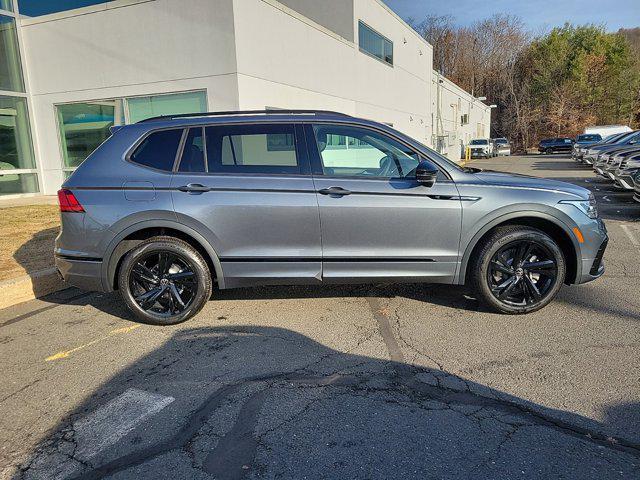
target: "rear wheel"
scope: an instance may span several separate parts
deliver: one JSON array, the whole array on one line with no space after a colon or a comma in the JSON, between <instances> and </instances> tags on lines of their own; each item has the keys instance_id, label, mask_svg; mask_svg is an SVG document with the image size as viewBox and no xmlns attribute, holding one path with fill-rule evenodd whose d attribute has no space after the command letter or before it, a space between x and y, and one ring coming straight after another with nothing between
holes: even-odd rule
<instances>
[{"instance_id":1,"label":"rear wheel","mask_svg":"<svg viewBox=\"0 0 640 480\"><path fill-rule=\"evenodd\" d=\"M494 310L504 313L514 314L529 313L542 308L552 301L564 282L566 271L566 263L562 252L553 239L540 230L524 226L509 226L496 229L489 237L483 240L471 265L470 282L482 302Z\"/></svg>"},{"instance_id":2,"label":"rear wheel","mask_svg":"<svg viewBox=\"0 0 640 480\"><path fill-rule=\"evenodd\" d=\"M173 237L160 236L151 238L141 243L127 254L122 263L118 277L118 284L121 295L127 306L138 319L145 323L160 325L168 325L182 322L190 318L200 311L211 296L212 288L212 280L207 264L200 254L189 244Z\"/></svg>"}]
</instances>

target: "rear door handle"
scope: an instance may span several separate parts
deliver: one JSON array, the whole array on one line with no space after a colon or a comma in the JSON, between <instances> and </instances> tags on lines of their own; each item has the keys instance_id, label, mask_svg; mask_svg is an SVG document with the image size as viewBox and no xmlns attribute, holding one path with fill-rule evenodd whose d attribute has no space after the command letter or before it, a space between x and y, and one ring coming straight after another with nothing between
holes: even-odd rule
<instances>
[{"instance_id":1,"label":"rear door handle","mask_svg":"<svg viewBox=\"0 0 640 480\"><path fill-rule=\"evenodd\" d=\"M330 187L321 189L317 192L323 195L342 196L351 194L352 192L341 187L334 186Z\"/></svg>"},{"instance_id":2,"label":"rear door handle","mask_svg":"<svg viewBox=\"0 0 640 480\"><path fill-rule=\"evenodd\" d=\"M178 188L179 191L190 193L200 193L207 192L211 190L211 188L203 185L202 184L192 183L187 184L187 185L179 187Z\"/></svg>"}]
</instances>

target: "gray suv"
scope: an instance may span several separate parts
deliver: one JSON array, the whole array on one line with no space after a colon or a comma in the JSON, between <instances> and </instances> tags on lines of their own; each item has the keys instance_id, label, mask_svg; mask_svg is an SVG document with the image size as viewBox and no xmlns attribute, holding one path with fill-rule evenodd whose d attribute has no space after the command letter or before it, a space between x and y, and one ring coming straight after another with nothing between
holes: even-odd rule
<instances>
[{"instance_id":1,"label":"gray suv","mask_svg":"<svg viewBox=\"0 0 640 480\"><path fill-rule=\"evenodd\" d=\"M119 290L126 305L140 321L156 324L176 324L196 314L210 298L214 284L220 289L271 284L308 284L380 282L415 282L469 285L488 307L504 313L527 313L543 307L553 299L563 283L581 284L603 275L602 257L607 243L606 228L597 215L595 200L588 190L568 183L460 167L424 145L386 125L333 112L300 111L230 112L152 118L129 126L112 128L112 135L70 176L59 193L62 227L55 246L56 265L67 283L81 288L108 292Z\"/></svg>"}]
</instances>

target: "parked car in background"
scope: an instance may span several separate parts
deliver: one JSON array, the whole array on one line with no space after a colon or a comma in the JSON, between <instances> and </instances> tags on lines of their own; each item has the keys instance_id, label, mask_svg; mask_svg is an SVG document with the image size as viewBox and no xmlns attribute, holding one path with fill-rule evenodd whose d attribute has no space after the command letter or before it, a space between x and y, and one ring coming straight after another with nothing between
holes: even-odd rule
<instances>
[{"instance_id":1,"label":"parked car in background","mask_svg":"<svg viewBox=\"0 0 640 480\"><path fill-rule=\"evenodd\" d=\"M627 133L632 131L631 127L624 125L605 125L601 126L593 126L585 128L584 134L599 134L603 138L612 135L622 133Z\"/></svg>"},{"instance_id":2,"label":"parked car in background","mask_svg":"<svg viewBox=\"0 0 640 480\"><path fill-rule=\"evenodd\" d=\"M583 160L585 163L593 165L601 163L600 156L611 151L619 149L626 146L632 146L636 144L640 141L640 131L634 131L625 133L615 137L613 141L594 145L589 147L588 148L583 156Z\"/></svg>"},{"instance_id":3,"label":"parked car in background","mask_svg":"<svg viewBox=\"0 0 640 480\"><path fill-rule=\"evenodd\" d=\"M612 144L616 141L624 136L628 135L628 132L611 135L606 137L605 137L599 142L595 143L591 145L578 146L576 149L576 155L575 160L589 165L593 164L586 157L586 156L590 148L593 147Z\"/></svg>"},{"instance_id":4,"label":"parked car in background","mask_svg":"<svg viewBox=\"0 0 640 480\"><path fill-rule=\"evenodd\" d=\"M493 148L491 142L487 138L483 139L472 139L469 144L469 146L471 153L471 157L481 157L488 158L492 156L492 152Z\"/></svg>"},{"instance_id":5,"label":"parked car in background","mask_svg":"<svg viewBox=\"0 0 640 480\"><path fill-rule=\"evenodd\" d=\"M635 174L634 180L633 178L634 184L634 194L633 199L638 202L640 202L640 171Z\"/></svg>"},{"instance_id":6,"label":"parked car in background","mask_svg":"<svg viewBox=\"0 0 640 480\"><path fill-rule=\"evenodd\" d=\"M541 140L538 147L538 151L544 154L563 153L567 153L572 151L573 147L573 139L565 137L560 138L549 138Z\"/></svg>"},{"instance_id":7,"label":"parked car in background","mask_svg":"<svg viewBox=\"0 0 640 480\"><path fill-rule=\"evenodd\" d=\"M626 190L634 190L634 182L633 178L640 173L640 152L633 154L624 156L614 173L614 178L617 185Z\"/></svg>"},{"instance_id":8,"label":"parked car in background","mask_svg":"<svg viewBox=\"0 0 640 480\"><path fill-rule=\"evenodd\" d=\"M572 150L572 157L574 160L581 161L583 149L582 151L581 147L593 145L602 142L603 138L600 134L596 133L592 134L591 133L587 134L581 134L577 136L574 142Z\"/></svg>"},{"instance_id":9,"label":"parked car in background","mask_svg":"<svg viewBox=\"0 0 640 480\"><path fill-rule=\"evenodd\" d=\"M635 154L640 153L640 145L634 145L632 146L627 146L612 150L602 154L601 159L598 163L600 172L596 170L596 166L594 163L594 170L601 175L612 180L616 180L614 175L615 171L621 163L622 159Z\"/></svg>"},{"instance_id":10,"label":"parked car in background","mask_svg":"<svg viewBox=\"0 0 640 480\"><path fill-rule=\"evenodd\" d=\"M494 142L494 150L496 155L500 155L509 156L511 155L511 151L510 144L507 138L495 138L493 144Z\"/></svg>"},{"instance_id":11,"label":"parked car in background","mask_svg":"<svg viewBox=\"0 0 640 480\"><path fill-rule=\"evenodd\" d=\"M119 289L123 301L140 321L155 324L176 324L199 312L212 295L214 282L221 289L262 285L409 282L469 285L483 303L497 311L514 314L533 312L550 303L564 284L581 284L599 278L604 272L603 256L608 238L592 193L583 187L559 181L464 168L387 125L328 111L261 111L163 116L120 127L75 170L58 193L62 223L55 245L55 264L69 285L109 292Z\"/></svg>"}]
</instances>

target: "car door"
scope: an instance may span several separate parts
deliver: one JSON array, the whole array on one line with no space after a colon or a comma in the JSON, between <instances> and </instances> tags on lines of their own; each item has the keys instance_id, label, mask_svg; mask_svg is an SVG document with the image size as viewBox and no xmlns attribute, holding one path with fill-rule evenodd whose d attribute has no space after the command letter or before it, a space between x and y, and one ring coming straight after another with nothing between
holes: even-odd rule
<instances>
[{"instance_id":1,"label":"car door","mask_svg":"<svg viewBox=\"0 0 640 480\"><path fill-rule=\"evenodd\" d=\"M422 157L408 146L380 131L367 127L344 124L318 123L306 125L306 132L320 212L322 235L323 281L334 282L389 278L396 279L448 282L453 280L458 260L462 210L460 197L455 185L442 170L432 187L423 186L415 179L415 170Z\"/></svg>"},{"instance_id":2,"label":"car door","mask_svg":"<svg viewBox=\"0 0 640 480\"><path fill-rule=\"evenodd\" d=\"M191 127L185 138L181 156L172 181L172 192L175 210L179 221L189 225L206 236L220 258L226 287L262 284L317 283L321 282L321 254L319 217L315 190L305 149L301 148L299 128L292 124L275 123Z\"/></svg>"}]
</instances>

